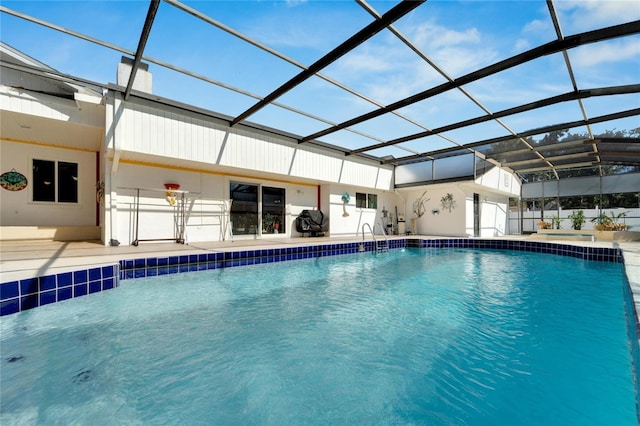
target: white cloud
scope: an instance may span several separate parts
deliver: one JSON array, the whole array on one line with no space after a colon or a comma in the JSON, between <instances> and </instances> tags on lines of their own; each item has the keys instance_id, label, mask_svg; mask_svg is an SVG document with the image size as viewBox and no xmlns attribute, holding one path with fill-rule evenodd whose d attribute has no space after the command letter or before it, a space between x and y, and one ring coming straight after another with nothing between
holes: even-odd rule
<instances>
[{"instance_id":1,"label":"white cloud","mask_svg":"<svg viewBox=\"0 0 640 426\"><path fill-rule=\"evenodd\" d=\"M298 5L302 4L307 3L307 0L286 0L286 2L287 6L292 7L298 6Z\"/></svg>"},{"instance_id":2,"label":"white cloud","mask_svg":"<svg viewBox=\"0 0 640 426\"><path fill-rule=\"evenodd\" d=\"M640 57L640 46L637 39L629 39L589 45L579 49L575 49L569 52L572 64L577 67L591 67L606 63L610 63L627 61L631 59Z\"/></svg>"},{"instance_id":3,"label":"white cloud","mask_svg":"<svg viewBox=\"0 0 640 426\"><path fill-rule=\"evenodd\" d=\"M582 32L597 27L613 25L625 22L629 22L640 18L640 6L637 0L599 0L595 1L591 0L587 1L583 0L565 0L553 2L561 17L562 27L566 26L569 32Z\"/></svg>"},{"instance_id":4,"label":"white cloud","mask_svg":"<svg viewBox=\"0 0 640 426\"><path fill-rule=\"evenodd\" d=\"M422 46L428 51L432 51L436 49L455 45L474 44L479 44L481 40L480 32L475 28L470 28L464 31L458 31L449 29L431 22L427 22L415 28L411 38L418 46Z\"/></svg>"},{"instance_id":5,"label":"white cloud","mask_svg":"<svg viewBox=\"0 0 640 426\"><path fill-rule=\"evenodd\" d=\"M522 31L524 33L542 34L544 35L548 34L548 31L553 29L549 21L544 21L536 19L527 23L524 27Z\"/></svg>"},{"instance_id":6,"label":"white cloud","mask_svg":"<svg viewBox=\"0 0 640 426\"><path fill-rule=\"evenodd\" d=\"M521 52L527 50L531 47L531 44L528 39L520 38L516 40L513 51L517 52Z\"/></svg>"},{"instance_id":7,"label":"white cloud","mask_svg":"<svg viewBox=\"0 0 640 426\"><path fill-rule=\"evenodd\" d=\"M402 44L393 36L374 38L338 61L328 73L340 81L363 92L374 99L387 104L442 83L446 80L426 62L420 59L406 46ZM482 35L475 27L460 31L452 30L430 22L419 24L411 30L404 29L404 35L441 68L454 78L491 63L498 56L495 50L482 43Z\"/></svg>"}]
</instances>

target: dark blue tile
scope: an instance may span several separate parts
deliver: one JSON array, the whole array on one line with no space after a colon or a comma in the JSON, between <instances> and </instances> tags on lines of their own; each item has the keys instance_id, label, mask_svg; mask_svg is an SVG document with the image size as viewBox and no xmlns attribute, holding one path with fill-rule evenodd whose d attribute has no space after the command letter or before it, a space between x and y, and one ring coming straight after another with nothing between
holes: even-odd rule
<instances>
[{"instance_id":1,"label":"dark blue tile","mask_svg":"<svg viewBox=\"0 0 640 426\"><path fill-rule=\"evenodd\" d=\"M20 309L22 311L34 308L38 306L39 299L37 294L29 294L31 295L21 297Z\"/></svg>"},{"instance_id":2,"label":"dark blue tile","mask_svg":"<svg viewBox=\"0 0 640 426\"><path fill-rule=\"evenodd\" d=\"M73 282L73 276L71 272L64 272L66 273L62 273L58 274L57 281L58 287L63 287L70 286Z\"/></svg>"},{"instance_id":3,"label":"dark blue tile","mask_svg":"<svg viewBox=\"0 0 640 426\"><path fill-rule=\"evenodd\" d=\"M116 268L113 266L105 266L103 267L102 268L102 277L105 278L114 277Z\"/></svg>"},{"instance_id":4,"label":"dark blue tile","mask_svg":"<svg viewBox=\"0 0 640 426\"><path fill-rule=\"evenodd\" d=\"M116 280L112 278L108 278L103 280L103 290L106 290L114 288L115 281Z\"/></svg>"},{"instance_id":5,"label":"dark blue tile","mask_svg":"<svg viewBox=\"0 0 640 426\"><path fill-rule=\"evenodd\" d=\"M146 266L149 267L156 267L158 264L158 258L147 258L146 261Z\"/></svg>"},{"instance_id":6,"label":"dark blue tile","mask_svg":"<svg viewBox=\"0 0 640 426\"><path fill-rule=\"evenodd\" d=\"M202 254L198 255L198 262L201 263L206 263L208 259L207 258L207 254Z\"/></svg>"},{"instance_id":7,"label":"dark blue tile","mask_svg":"<svg viewBox=\"0 0 640 426\"><path fill-rule=\"evenodd\" d=\"M178 265L170 265L168 269L168 273L171 274L175 274L179 272L179 268Z\"/></svg>"},{"instance_id":8,"label":"dark blue tile","mask_svg":"<svg viewBox=\"0 0 640 426\"><path fill-rule=\"evenodd\" d=\"M86 283L87 281L87 271L85 270L81 270L79 271L75 271L74 274L74 284L79 284Z\"/></svg>"},{"instance_id":9,"label":"dark blue tile","mask_svg":"<svg viewBox=\"0 0 640 426\"><path fill-rule=\"evenodd\" d=\"M146 276L146 269L144 268L140 268L142 269L135 269L134 272L134 278L142 278Z\"/></svg>"},{"instance_id":10,"label":"dark blue tile","mask_svg":"<svg viewBox=\"0 0 640 426\"><path fill-rule=\"evenodd\" d=\"M179 255L179 263L182 264L188 264L189 262L189 256L185 255L181 255L180 257Z\"/></svg>"},{"instance_id":11,"label":"dark blue tile","mask_svg":"<svg viewBox=\"0 0 640 426\"><path fill-rule=\"evenodd\" d=\"M147 267L146 270L146 276L148 277L153 276L157 276L158 274L158 268L156 267Z\"/></svg>"},{"instance_id":12,"label":"dark blue tile","mask_svg":"<svg viewBox=\"0 0 640 426\"><path fill-rule=\"evenodd\" d=\"M12 281L12 282L8 282L0 284L0 300L4 300L19 297L19 281Z\"/></svg>"},{"instance_id":13,"label":"dark blue tile","mask_svg":"<svg viewBox=\"0 0 640 426\"><path fill-rule=\"evenodd\" d=\"M63 288L59 288L57 291L57 297L58 301L68 300L69 299L73 297L72 288L70 287L67 287Z\"/></svg>"},{"instance_id":14,"label":"dark blue tile","mask_svg":"<svg viewBox=\"0 0 640 426\"><path fill-rule=\"evenodd\" d=\"M126 270L123 279L133 279L134 277L134 271L132 270Z\"/></svg>"},{"instance_id":15,"label":"dark blue tile","mask_svg":"<svg viewBox=\"0 0 640 426\"><path fill-rule=\"evenodd\" d=\"M19 312L19 299L17 298L13 298L15 299L7 300L0 302L0 316L8 315L11 314Z\"/></svg>"},{"instance_id":16,"label":"dark blue tile","mask_svg":"<svg viewBox=\"0 0 640 426\"><path fill-rule=\"evenodd\" d=\"M169 269L168 266L159 266L157 269L158 275L165 275L169 273Z\"/></svg>"},{"instance_id":17,"label":"dark blue tile","mask_svg":"<svg viewBox=\"0 0 640 426\"><path fill-rule=\"evenodd\" d=\"M198 270L198 263L191 263L193 264L189 264L189 272L194 272Z\"/></svg>"},{"instance_id":18,"label":"dark blue tile","mask_svg":"<svg viewBox=\"0 0 640 426\"><path fill-rule=\"evenodd\" d=\"M169 258L158 258L158 266L167 266L169 263Z\"/></svg>"},{"instance_id":19,"label":"dark blue tile","mask_svg":"<svg viewBox=\"0 0 640 426\"><path fill-rule=\"evenodd\" d=\"M55 290L51 290L53 291L48 291L40 293L39 295L40 299L39 301L39 305L42 306L49 304L56 303L57 291Z\"/></svg>"},{"instance_id":20,"label":"dark blue tile","mask_svg":"<svg viewBox=\"0 0 640 426\"><path fill-rule=\"evenodd\" d=\"M102 269L100 268L92 268L88 270L89 280L90 281L102 280Z\"/></svg>"},{"instance_id":21,"label":"dark blue tile","mask_svg":"<svg viewBox=\"0 0 640 426\"><path fill-rule=\"evenodd\" d=\"M74 288L74 297L78 297L86 295L88 290L88 286L85 282L84 284L74 285L73 290Z\"/></svg>"},{"instance_id":22,"label":"dark blue tile","mask_svg":"<svg viewBox=\"0 0 640 426\"><path fill-rule=\"evenodd\" d=\"M126 260L125 262L124 269L133 269L134 265L134 264L133 260Z\"/></svg>"},{"instance_id":23,"label":"dark blue tile","mask_svg":"<svg viewBox=\"0 0 640 426\"><path fill-rule=\"evenodd\" d=\"M211 253L207 254L207 261L212 262L210 261L215 261L216 259L216 253Z\"/></svg>"},{"instance_id":24,"label":"dark blue tile","mask_svg":"<svg viewBox=\"0 0 640 426\"><path fill-rule=\"evenodd\" d=\"M179 266L179 272L182 273L189 272L189 265L187 264L182 264L180 265Z\"/></svg>"},{"instance_id":25,"label":"dark blue tile","mask_svg":"<svg viewBox=\"0 0 640 426\"><path fill-rule=\"evenodd\" d=\"M37 293L38 289L38 279L36 278L30 278L26 279L20 280L20 294L24 296L25 295L30 294Z\"/></svg>"},{"instance_id":26,"label":"dark blue tile","mask_svg":"<svg viewBox=\"0 0 640 426\"><path fill-rule=\"evenodd\" d=\"M39 283L40 291L47 291L52 290L56 288L56 276L54 275L47 275L49 276L44 276L39 278Z\"/></svg>"},{"instance_id":27,"label":"dark blue tile","mask_svg":"<svg viewBox=\"0 0 640 426\"><path fill-rule=\"evenodd\" d=\"M175 265L179 263L179 257L177 256L170 256L168 259L168 264L171 265Z\"/></svg>"},{"instance_id":28,"label":"dark blue tile","mask_svg":"<svg viewBox=\"0 0 640 426\"><path fill-rule=\"evenodd\" d=\"M100 281L96 281L94 282L90 282L89 285L89 293L94 293L102 291L102 282Z\"/></svg>"},{"instance_id":29,"label":"dark blue tile","mask_svg":"<svg viewBox=\"0 0 640 426\"><path fill-rule=\"evenodd\" d=\"M198 255L194 254L193 255L189 255L189 263L197 263L198 261Z\"/></svg>"},{"instance_id":30,"label":"dark blue tile","mask_svg":"<svg viewBox=\"0 0 640 426\"><path fill-rule=\"evenodd\" d=\"M138 268L142 268L146 267L146 260L144 259L136 259L135 258L133 267L137 269Z\"/></svg>"}]
</instances>

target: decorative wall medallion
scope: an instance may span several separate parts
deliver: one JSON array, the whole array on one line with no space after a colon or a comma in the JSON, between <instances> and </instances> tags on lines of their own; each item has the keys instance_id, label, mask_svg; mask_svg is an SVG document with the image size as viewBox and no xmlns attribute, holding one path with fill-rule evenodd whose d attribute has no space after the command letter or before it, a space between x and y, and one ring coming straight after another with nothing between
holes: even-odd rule
<instances>
[{"instance_id":1,"label":"decorative wall medallion","mask_svg":"<svg viewBox=\"0 0 640 426\"><path fill-rule=\"evenodd\" d=\"M13 191L18 191L22 190L27 187L28 183L27 177L18 172L14 169L11 170L0 175L0 186L6 190Z\"/></svg>"}]
</instances>

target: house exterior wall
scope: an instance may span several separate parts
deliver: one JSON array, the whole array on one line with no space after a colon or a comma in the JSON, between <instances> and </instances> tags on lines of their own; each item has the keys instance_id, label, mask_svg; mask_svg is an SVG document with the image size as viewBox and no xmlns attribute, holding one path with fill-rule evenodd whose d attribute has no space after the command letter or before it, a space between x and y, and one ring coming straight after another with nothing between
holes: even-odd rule
<instances>
[{"instance_id":1,"label":"house exterior wall","mask_svg":"<svg viewBox=\"0 0 640 426\"><path fill-rule=\"evenodd\" d=\"M180 183L180 190L187 191L186 236L187 241L217 241L230 238L225 221L225 201L229 199L230 182L264 185L284 189L286 193L286 224L284 234L262 235L267 239L301 235L295 230L295 219L302 210L322 209L330 218L329 235L357 235L358 221L343 219L340 198L346 187L352 192L355 207L355 191L381 194L393 187L393 168L353 157L349 158L309 145L298 145L296 141L274 136L264 131L251 131L245 128L231 128L217 119L167 106L157 107L144 100L137 102L125 102L116 95L108 97L106 111L105 145L103 150L106 194L103 238L105 242L116 240L121 244L131 244L136 238L135 200L137 188L141 189L138 210L137 239L175 238L175 210L166 201L163 185L169 182ZM371 222L377 214L374 210L360 213ZM245 236L237 236L233 238L254 238Z\"/></svg>"},{"instance_id":2,"label":"house exterior wall","mask_svg":"<svg viewBox=\"0 0 640 426\"><path fill-rule=\"evenodd\" d=\"M391 211L393 204L398 205L401 201L393 192L343 185L331 185L329 197L329 212L331 223L331 236L351 236L362 235L362 228L365 223L375 230L376 235L382 234L381 212L385 206ZM377 208L367 208L357 207L356 200L356 192L377 195ZM343 194L349 194L349 202L345 204L342 198ZM369 228L366 228L365 234L365 238L370 238Z\"/></svg>"},{"instance_id":3,"label":"house exterior wall","mask_svg":"<svg viewBox=\"0 0 640 426\"><path fill-rule=\"evenodd\" d=\"M485 178L482 185L472 181L423 186L419 188L405 189L401 191L402 197L406 200L407 226L412 232L424 235L447 236L474 236L474 194L478 194L479 198L480 223L479 236L484 237L502 236L508 233L508 213L509 197L513 196L513 191L519 191L519 183L511 181L510 175L506 173L511 192L497 192L494 187L498 186L503 187L506 178L497 172L493 178ZM413 211L413 203L420 198L426 189L425 213L420 219ZM450 211L441 204L442 198L449 193L453 195L455 206Z\"/></svg>"},{"instance_id":4,"label":"house exterior wall","mask_svg":"<svg viewBox=\"0 0 640 426\"><path fill-rule=\"evenodd\" d=\"M238 175L232 176L213 172L164 167L154 167L123 162L118 168L117 181L113 176L110 183L116 187L108 193L106 199L105 241L115 240L124 245L132 244L136 237L136 196L140 187L140 197L138 213L138 239L173 239L177 237L176 222L179 218L176 207L172 207L167 200L164 183L180 183L180 190L185 191L186 242L220 241L229 239L256 238L252 236L231 236L228 224L228 204L230 183L242 183L280 188L285 189L285 233L262 235L263 238L280 238L300 235L295 230L295 219L303 209L315 209L317 201L317 186L313 184L290 182Z\"/></svg>"},{"instance_id":5,"label":"house exterior wall","mask_svg":"<svg viewBox=\"0 0 640 426\"><path fill-rule=\"evenodd\" d=\"M1 188L0 209L0 223L4 226L94 226L96 221L96 198L95 194L96 154L92 152L52 147L29 143L23 143L0 140L0 169L3 173L14 169L27 177L29 183L26 188L20 191L8 191ZM33 184L32 159L72 162L78 164L78 203L65 203L33 202L32 182Z\"/></svg>"}]
</instances>

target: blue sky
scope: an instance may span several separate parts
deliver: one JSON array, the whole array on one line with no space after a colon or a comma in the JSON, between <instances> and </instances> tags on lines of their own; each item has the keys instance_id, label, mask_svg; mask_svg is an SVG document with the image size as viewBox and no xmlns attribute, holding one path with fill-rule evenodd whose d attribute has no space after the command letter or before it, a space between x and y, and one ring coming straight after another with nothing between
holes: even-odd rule
<instances>
[{"instance_id":1,"label":"blue sky","mask_svg":"<svg viewBox=\"0 0 640 426\"><path fill-rule=\"evenodd\" d=\"M430 1L396 22L395 27L453 79L557 38L545 1ZM371 103L314 76L277 100L281 103L337 123L445 82L445 78L415 54L389 31L382 31L321 72L375 102ZM183 3L303 65L308 66L373 20L360 4L349 1L261 1L187 1ZM259 96L264 96L301 71L296 65L283 61L167 3L161 2L144 55L170 63ZM148 7L147 1L2 1L3 6L135 52ZM1 40L62 72L102 83L115 82L116 68L122 54L3 13L0 17ZM573 90L562 54L549 55L465 86L466 90L492 112ZM568 52L579 89L640 83L640 35L575 48ZM355 126L355 130L386 140L485 114L483 110L456 89L406 107L399 112L414 122L390 114ZM232 116L239 115L257 100L151 64L155 94ZM640 19L639 1L561 1L554 2L564 36ZM402 148L389 147L370 152L376 155L393 155L397 157L452 146L452 140L460 144L507 134L507 129L494 122L487 123L403 144ZM323 129L330 125L272 105L253 115L248 120L304 136ZM577 101L502 119L509 128L520 131L583 118ZM640 94L588 99L583 102L590 117L640 106ZM352 149L378 142L346 130L322 137L323 141ZM628 129L640 126L639 117L594 126L595 133L609 129ZM381 15L397 3L391 1L375 1L368 4ZM586 127L573 130L586 133Z\"/></svg>"}]
</instances>

